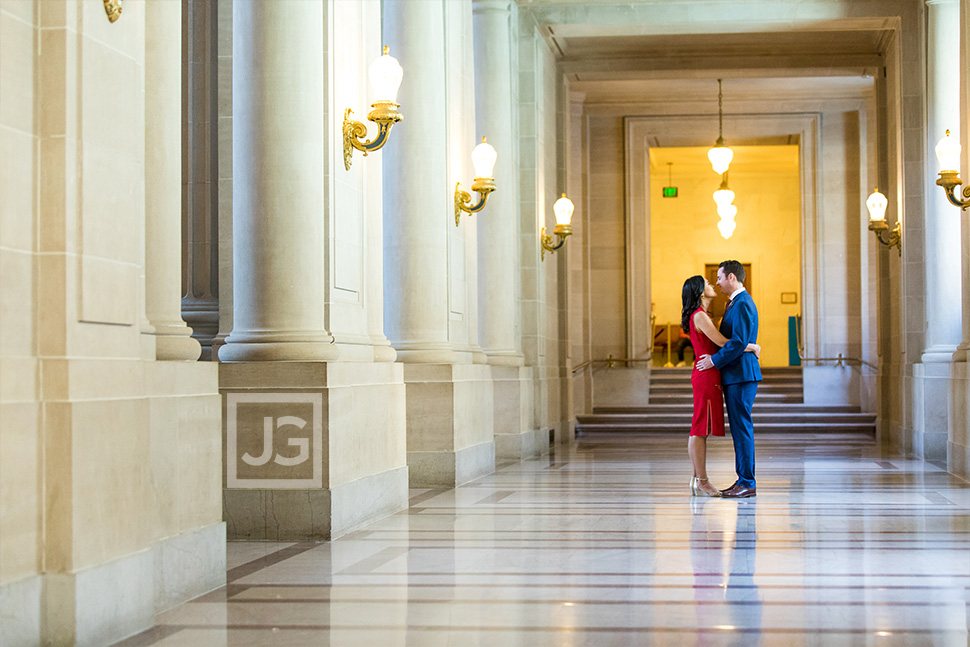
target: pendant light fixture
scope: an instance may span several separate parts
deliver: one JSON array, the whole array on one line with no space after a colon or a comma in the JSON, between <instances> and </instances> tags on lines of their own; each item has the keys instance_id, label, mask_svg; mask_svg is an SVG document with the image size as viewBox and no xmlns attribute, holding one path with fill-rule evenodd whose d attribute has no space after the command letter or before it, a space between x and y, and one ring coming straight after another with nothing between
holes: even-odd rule
<instances>
[{"instance_id":1,"label":"pendant light fixture","mask_svg":"<svg viewBox=\"0 0 970 647\"><path fill-rule=\"evenodd\" d=\"M723 238L729 239L737 226L734 220L737 214L737 208L733 203L736 194L728 187L727 173L722 175L722 182L718 190L714 192L713 198L717 206L717 210L720 220L718 224L718 228Z\"/></svg>"},{"instance_id":2,"label":"pendant light fixture","mask_svg":"<svg viewBox=\"0 0 970 647\"><path fill-rule=\"evenodd\" d=\"M718 84L719 88L718 99L719 135L714 146L708 152L709 159L715 172L719 174L724 174L728 169L734 154L732 150L725 145L723 137L723 123L722 94L721 90L722 84L722 79L718 79Z\"/></svg>"}]
</instances>

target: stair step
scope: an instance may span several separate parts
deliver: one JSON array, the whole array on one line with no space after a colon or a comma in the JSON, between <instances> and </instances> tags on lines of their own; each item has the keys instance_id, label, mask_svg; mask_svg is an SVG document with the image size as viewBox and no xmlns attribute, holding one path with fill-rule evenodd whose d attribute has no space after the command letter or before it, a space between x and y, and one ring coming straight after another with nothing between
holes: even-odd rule
<instances>
[{"instance_id":1,"label":"stair step","mask_svg":"<svg viewBox=\"0 0 970 647\"><path fill-rule=\"evenodd\" d=\"M801 367L761 367L762 375L802 375L802 371ZM689 374L693 370L690 365L685 367L672 367L668 368L660 367L653 367L651 372L652 376L671 374Z\"/></svg>"},{"instance_id":2,"label":"stair step","mask_svg":"<svg viewBox=\"0 0 970 647\"><path fill-rule=\"evenodd\" d=\"M757 397L761 402L781 402L795 404L802 403L803 399L802 394L770 393L759 393ZM657 394L650 397L651 403L663 404L672 403L692 403L693 399L692 394Z\"/></svg>"},{"instance_id":3,"label":"stair step","mask_svg":"<svg viewBox=\"0 0 970 647\"><path fill-rule=\"evenodd\" d=\"M827 413L792 413L786 414L753 412L752 417L755 423L776 424L794 423L809 424L847 424L864 423L873 424L875 420L875 415L867 413L831 414ZM593 415L581 415L576 418L578 424L628 424L689 423L693 417L692 411L673 414L631 414Z\"/></svg>"},{"instance_id":4,"label":"stair step","mask_svg":"<svg viewBox=\"0 0 970 647\"><path fill-rule=\"evenodd\" d=\"M874 423L844 424L761 424L755 423L755 433L810 433L814 434L841 433L860 433L872 436L876 433ZM686 435L689 430L689 424L683 425L634 425L612 424L577 424L576 428L577 432L582 433L654 432L677 433ZM726 429L730 431L730 426L726 424Z\"/></svg>"},{"instance_id":5,"label":"stair step","mask_svg":"<svg viewBox=\"0 0 970 647\"><path fill-rule=\"evenodd\" d=\"M816 405L767 402L760 402L756 399L753 409L753 413L837 413L861 413L859 407L850 405ZM593 411L593 415L606 414L642 414L661 413L674 414L683 412L692 413L692 402L679 404L672 403L658 404L652 404L642 407L596 407Z\"/></svg>"},{"instance_id":6,"label":"stair step","mask_svg":"<svg viewBox=\"0 0 970 647\"><path fill-rule=\"evenodd\" d=\"M682 384L656 385L652 384L650 390L651 394L688 393L692 393L692 388L690 384ZM803 393L803 387L798 385L759 384L758 391L759 395L766 392L776 393L783 392L797 393L799 394Z\"/></svg>"}]
</instances>

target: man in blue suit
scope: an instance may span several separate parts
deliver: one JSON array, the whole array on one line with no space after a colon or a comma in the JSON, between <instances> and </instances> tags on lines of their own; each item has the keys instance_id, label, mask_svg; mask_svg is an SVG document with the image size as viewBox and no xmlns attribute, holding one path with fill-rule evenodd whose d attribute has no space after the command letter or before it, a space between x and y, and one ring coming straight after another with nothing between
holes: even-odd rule
<instances>
[{"instance_id":1,"label":"man in blue suit","mask_svg":"<svg viewBox=\"0 0 970 647\"><path fill-rule=\"evenodd\" d=\"M720 264L717 274L717 283L723 293L729 296L730 300L720 325L720 333L730 340L713 356L703 355L696 365L699 370L716 368L720 371L723 390L735 451L738 478L734 485L721 491L724 498L744 498L756 496L755 465L755 452L752 417L751 413L759 382L762 378L760 366L754 354L744 352L748 343L756 343L758 328L758 311L752 299L743 286L745 272L741 263L735 260L727 260Z\"/></svg>"}]
</instances>

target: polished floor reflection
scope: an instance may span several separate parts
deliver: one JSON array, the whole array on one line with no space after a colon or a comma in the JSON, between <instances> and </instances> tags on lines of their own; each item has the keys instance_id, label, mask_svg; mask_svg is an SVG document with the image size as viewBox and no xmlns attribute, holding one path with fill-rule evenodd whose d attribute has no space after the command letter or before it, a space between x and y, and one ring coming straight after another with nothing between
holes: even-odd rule
<instances>
[{"instance_id":1,"label":"polished floor reflection","mask_svg":"<svg viewBox=\"0 0 970 647\"><path fill-rule=\"evenodd\" d=\"M500 464L494 474L454 490L413 490L410 509L331 543L231 543L227 587L162 614L158 627L120 644L172 646L264 645L311 646L649 646L967 646L970 602L970 485L936 465L882 454L865 436L757 436L757 499L727 500L690 498L686 438L600 437L584 439L539 460ZM725 488L734 481L730 438L713 440L709 461L712 483Z\"/></svg>"}]
</instances>

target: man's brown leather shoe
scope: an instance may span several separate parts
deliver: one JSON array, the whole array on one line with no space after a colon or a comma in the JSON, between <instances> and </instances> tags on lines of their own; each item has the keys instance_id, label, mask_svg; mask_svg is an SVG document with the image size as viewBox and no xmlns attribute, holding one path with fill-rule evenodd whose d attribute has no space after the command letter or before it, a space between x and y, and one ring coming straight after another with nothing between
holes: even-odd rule
<instances>
[{"instance_id":1,"label":"man's brown leather shoe","mask_svg":"<svg viewBox=\"0 0 970 647\"><path fill-rule=\"evenodd\" d=\"M732 485L727 488L720 490L723 493L736 489L738 487L738 483L736 480Z\"/></svg>"},{"instance_id":2,"label":"man's brown leather shoe","mask_svg":"<svg viewBox=\"0 0 970 647\"><path fill-rule=\"evenodd\" d=\"M722 492L722 498L747 498L756 496L756 488L751 488L740 486L736 484L727 490Z\"/></svg>"}]
</instances>

